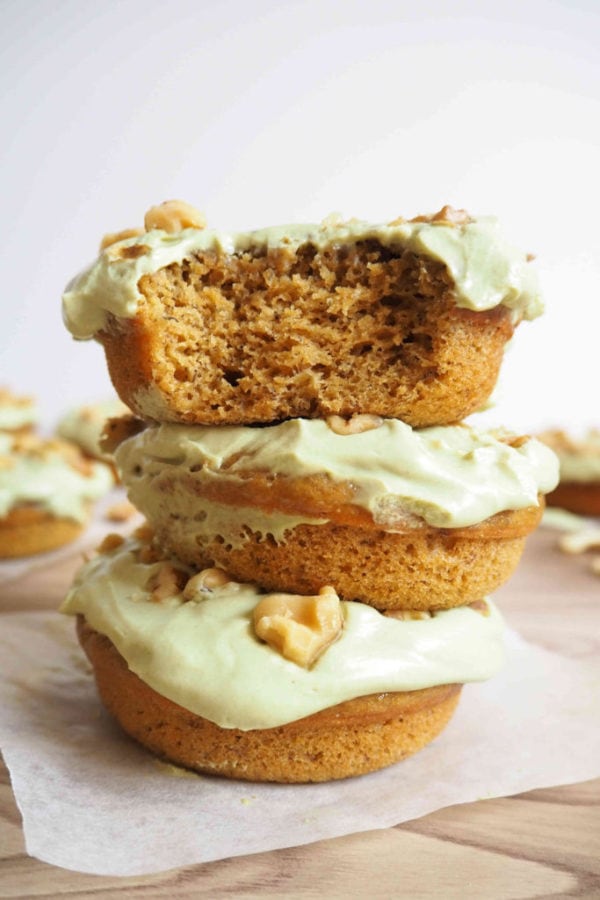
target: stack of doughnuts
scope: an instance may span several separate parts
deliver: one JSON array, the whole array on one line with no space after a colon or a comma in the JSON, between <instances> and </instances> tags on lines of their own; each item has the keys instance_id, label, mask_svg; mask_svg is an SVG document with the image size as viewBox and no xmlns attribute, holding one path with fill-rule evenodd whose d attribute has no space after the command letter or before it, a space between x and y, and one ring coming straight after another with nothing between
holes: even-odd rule
<instances>
[{"instance_id":1,"label":"stack of doughnuts","mask_svg":"<svg viewBox=\"0 0 600 900\"><path fill-rule=\"evenodd\" d=\"M456 707L463 683L490 678L502 665L502 621L488 595L509 577L557 479L557 460L548 448L533 438L479 431L460 422L484 403L494 387L504 348L518 323L542 312L531 264L500 237L496 224L446 207L435 215L381 225L330 219L318 226L293 226L239 234L211 231L194 208L175 200L149 210L144 228L107 237L97 261L70 284L63 298L64 319L75 338L101 341L116 391L137 417L114 422L107 440L130 498L149 523L126 540L111 534L77 575L62 610L77 616L80 641L93 665L101 700L128 733L156 754L197 771L248 780L309 783L361 774L389 765L422 748L444 728Z\"/></svg>"}]
</instances>

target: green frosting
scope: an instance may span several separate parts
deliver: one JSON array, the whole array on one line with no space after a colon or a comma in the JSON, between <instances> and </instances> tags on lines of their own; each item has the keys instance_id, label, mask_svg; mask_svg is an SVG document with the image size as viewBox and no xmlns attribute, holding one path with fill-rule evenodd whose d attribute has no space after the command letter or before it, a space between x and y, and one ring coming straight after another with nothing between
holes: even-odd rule
<instances>
[{"instance_id":1,"label":"green frosting","mask_svg":"<svg viewBox=\"0 0 600 900\"><path fill-rule=\"evenodd\" d=\"M70 518L79 522L85 521L88 515L89 502L98 498L110 490L114 483L110 470L103 464L90 464L91 470L89 475L85 475L71 466L62 454L56 450L46 449L42 456L36 453L16 452L13 448L13 439L7 435L0 434L0 516L6 516L14 507L25 504L33 504L50 512L56 516Z\"/></svg>"},{"instance_id":2,"label":"green frosting","mask_svg":"<svg viewBox=\"0 0 600 900\"><path fill-rule=\"evenodd\" d=\"M140 296L138 282L141 277L184 259L199 251L214 250L228 254L259 248L288 247L292 250L304 244L312 244L319 248L374 238L387 247L409 250L444 263L454 282L457 306L481 312L502 304L512 310L515 319L533 319L543 311L536 276L524 253L518 251L504 240L494 219L483 218L460 225L402 221L396 224L371 224L357 220L274 227L256 231L233 233L188 228L174 235L157 229L108 247L91 266L71 282L63 297L63 317L68 328L77 339L90 339L105 326L108 313L123 318L135 317ZM140 255L124 259L119 256L120 249L140 247Z\"/></svg>"},{"instance_id":3,"label":"green frosting","mask_svg":"<svg viewBox=\"0 0 600 900\"><path fill-rule=\"evenodd\" d=\"M467 607L437 612L430 618L410 621L392 619L359 602L341 602L344 625L340 636L308 670L286 659L254 635L251 612L264 595L255 585L230 583L205 594L201 599L185 602L181 593L161 602L151 602L149 585L162 563L141 564L136 557L140 544L132 539L110 554L102 554L82 567L62 607L63 613L83 614L90 625L112 641L132 671L161 695L225 728L250 729L276 727L353 698L381 692L416 690L437 685L481 681L494 675L504 662L503 627L500 614L489 600L489 616Z\"/></svg>"},{"instance_id":4,"label":"green frosting","mask_svg":"<svg viewBox=\"0 0 600 900\"><path fill-rule=\"evenodd\" d=\"M124 442L116 451L116 459L132 502L148 517L172 511L192 522L198 511L198 499L188 485L212 480L236 485L256 471L293 478L320 475L352 485L353 503L369 510L375 521L388 531L403 530L411 519L441 528L459 528L477 524L499 512L538 505L538 495L552 490L558 482L558 464L552 450L533 438L514 448L493 434L460 425L415 429L398 420L386 419L380 427L359 434L339 435L323 420L294 419L270 427L155 425ZM247 522L245 509L223 506L223 514L236 519L235 528ZM277 529L286 528L281 516L277 513L269 518ZM160 486L167 479L170 488L165 493ZM291 517L296 511L286 510Z\"/></svg>"}]
</instances>

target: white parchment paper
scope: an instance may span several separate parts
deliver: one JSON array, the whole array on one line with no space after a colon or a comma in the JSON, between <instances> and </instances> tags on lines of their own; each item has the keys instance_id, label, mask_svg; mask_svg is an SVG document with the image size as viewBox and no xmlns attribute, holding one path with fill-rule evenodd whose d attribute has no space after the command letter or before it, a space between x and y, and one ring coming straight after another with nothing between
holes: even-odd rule
<instances>
[{"instance_id":1,"label":"white parchment paper","mask_svg":"<svg viewBox=\"0 0 600 900\"><path fill-rule=\"evenodd\" d=\"M74 620L52 613L11 613L0 617L0 742L23 820L27 850L32 856L61 867L103 875L135 875L233 856L303 844L349 833L391 826L453 804L512 794L540 787L577 782L600 775L600 662L578 661L547 652L507 632L508 662L503 672L485 684L465 686L456 716L439 738L420 753L392 767L367 776L323 785L283 786L251 784L185 774L159 762L123 735L101 708L87 664L74 638Z\"/></svg>"}]
</instances>

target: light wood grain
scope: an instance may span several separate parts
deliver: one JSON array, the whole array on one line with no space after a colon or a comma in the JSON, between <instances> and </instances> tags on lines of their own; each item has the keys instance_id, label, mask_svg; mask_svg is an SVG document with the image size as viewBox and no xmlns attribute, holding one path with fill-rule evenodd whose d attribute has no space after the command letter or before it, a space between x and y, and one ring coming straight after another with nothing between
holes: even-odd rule
<instances>
[{"instance_id":1,"label":"light wood grain","mask_svg":"<svg viewBox=\"0 0 600 900\"><path fill-rule=\"evenodd\" d=\"M554 787L513 797L455 806L393 828L351 835L306 846L252 855L142 877L112 878L73 873L27 857L19 817L5 768L0 762L0 898L104 897L179 898L263 897L336 898L370 897L377 898L495 898L600 897L600 780L564 787ZM562 556L555 548L556 533L542 531L531 539L521 568L497 597L510 623L535 643L581 658L600 651L600 578L588 572L587 559ZM53 608L64 594L78 560L72 559L36 572L21 582L2 586L0 593L0 611Z\"/></svg>"}]
</instances>

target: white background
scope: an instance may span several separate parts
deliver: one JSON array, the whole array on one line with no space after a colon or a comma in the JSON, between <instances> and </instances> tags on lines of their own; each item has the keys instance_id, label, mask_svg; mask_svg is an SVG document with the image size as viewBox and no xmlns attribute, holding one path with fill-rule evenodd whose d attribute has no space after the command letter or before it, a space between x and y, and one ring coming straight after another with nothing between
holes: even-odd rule
<instances>
[{"instance_id":1,"label":"white background","mask_svg":"<svg viewBox=\"0 0 600 900\"><path fill-rule=\"evenodd\" d=\"M0 382L39 396L47 425L67 406L109 394L102 353L96 344L73 342L61 324L59 300L64 283L94 256L102 233L141 223L146 208L167 198L184 198L204 211L212 226L235 230L294 221L316 221L334 211L378 221L433 211L447 202L476 214L496 214L514 243L536 254L547 303L545 318L521 326L505 361L501 397L492 418L528 431L553 422L575 427L600 422L599 402L600 202L600 2L594 0L494 2L286 0L171 0L0 0L1 89L0 94L0 245L1 253Z\"/></svg>"}]
</instances>

